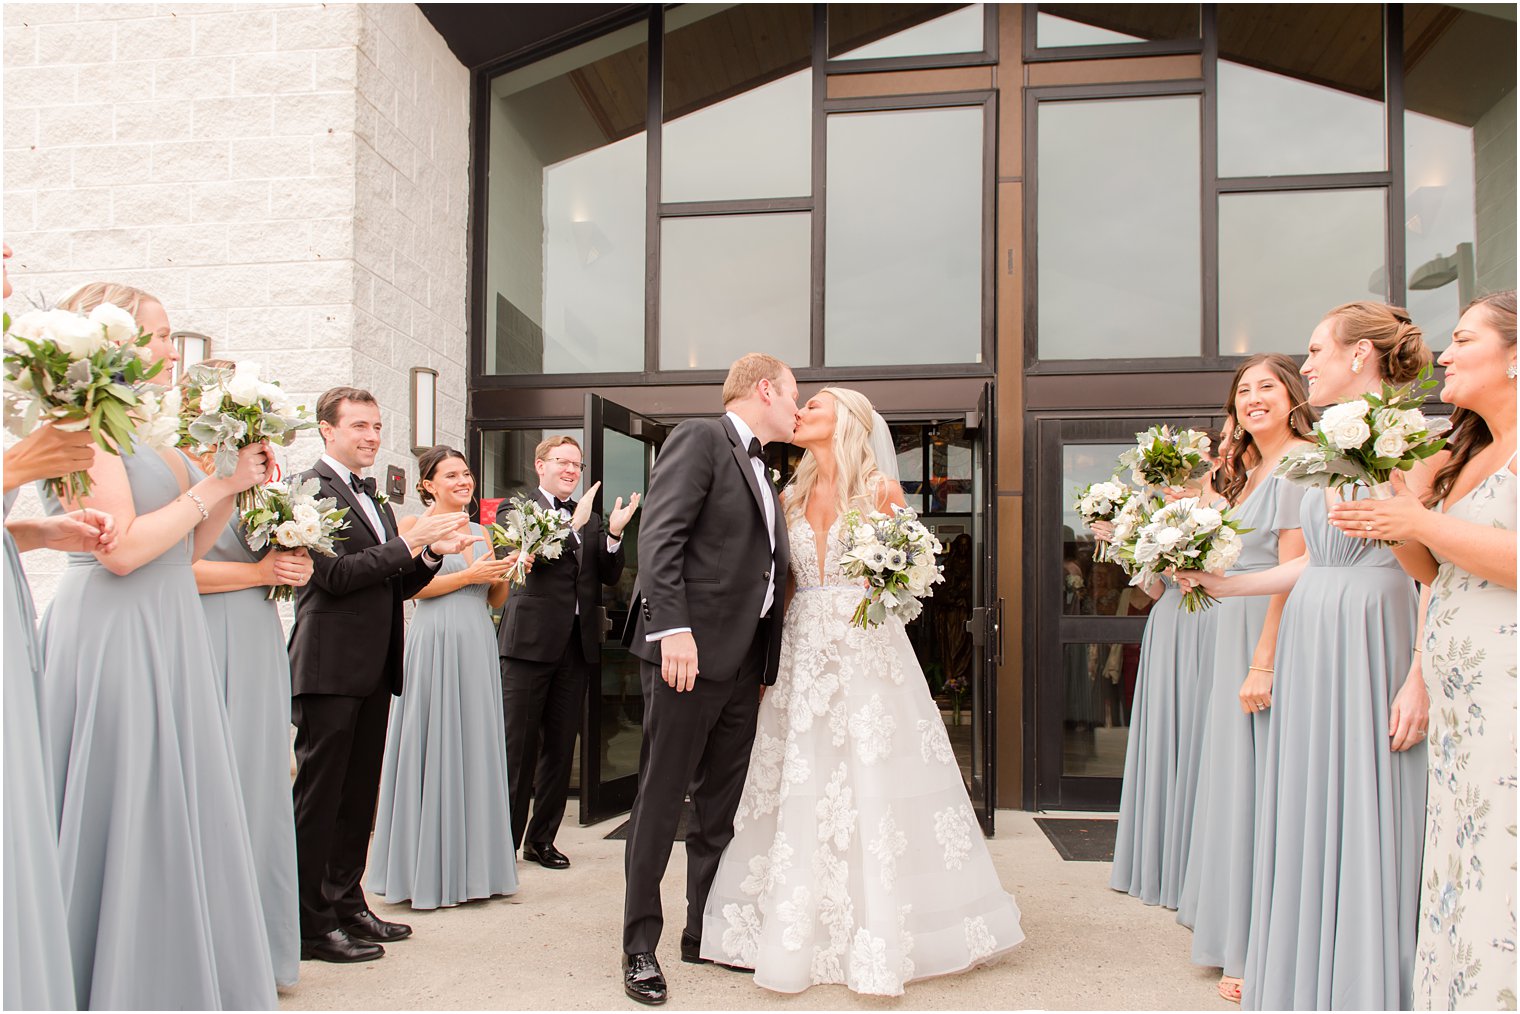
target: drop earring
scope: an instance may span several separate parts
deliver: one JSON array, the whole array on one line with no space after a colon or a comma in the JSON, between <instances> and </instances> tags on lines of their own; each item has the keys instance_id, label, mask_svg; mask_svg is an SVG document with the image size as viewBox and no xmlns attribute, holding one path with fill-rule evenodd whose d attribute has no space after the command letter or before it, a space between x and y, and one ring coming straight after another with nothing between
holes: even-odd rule
<instances>
[{"instance_id":1,"label":"drop earring","mask_svg":"<svg viewBox=\"0 0 1520 1014\"><path fill-rule=\"evenodd\" d=\"M1362 358L1358 357L1353 359L1351 366L1351 371L1355 374L1359 374L1362 370L1363 366L1363 362Z\"/></svg>"},{"instance_id":2,"label":"drop earring","mask_svg":"<svg viewBox=\"0 0 1520 1014\"><path fill-rule=\"evenodd\" d=\"M1508 367L1506 373L1507 377L1512 380L1517 379L1517 367L1515 363L1511 363Z\"/></svg>"}]
</instances>

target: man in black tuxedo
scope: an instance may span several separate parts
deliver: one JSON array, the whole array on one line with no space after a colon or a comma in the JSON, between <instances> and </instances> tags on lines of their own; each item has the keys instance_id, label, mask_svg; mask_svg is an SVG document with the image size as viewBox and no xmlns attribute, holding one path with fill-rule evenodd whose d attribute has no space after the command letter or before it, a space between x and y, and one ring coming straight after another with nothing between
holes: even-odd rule
<instances>
[{"instance_id":1,"label":"man in black tuxedo","mask_svg":"<svg viewBox=\"0 0 1520 1014\"><path fill-rule=\"evenodd\" d=\"M445 556L473 542L463 512L425 517L405 536L398 536L392 508L376 493L375 480L359 474L373 464L380 445L381 422L378 405L367 391L341 386L321 395L316 414L326 453L301 479L318 479L323 497L334 497L348 509L347 526L334 558L313 554L313 578L296 592L296 620L290 639L297 772L293 788L303 958L342 962L371 960L384 955L380 944L410 936L410 927L377 919L368 909L360 884L374 818L391 695L403 692L403 602L429 583Z\"/></svg>"},{"instance_id":2,"label":"man in black tuxedo","mask_svg":"<svg viewBox=\"0 0 1520 1014\"><path fill-rule=\"evenodd\" d=\"M792 372L774 356L751 352L732 365L723 389L724 417L688 420L675 428L656 461L645 502L640 538L642 591L633 616L630 648L640 659L645 708L638 788L630 822L625 859L624 986L628 997L645 1004L664 1004L668 989L654 952L663 927L660 888L687 791L693 800L695 825L687 831L687 919L680 943L682 960L703 964L700 954L703 910L723 849L733 837L733 821L747 772L762 686L775 682L781 642L781 593L790 555L779 499L760 458L763 443L789 440L795 427L797 388Z\"/></svg>"},{"instance_id":3,"label":"man in black tuxedo","mask_svg":"<svg viewBox=\"0 0 1520 1014\"><path fill-rule=\"evenodd\" d=\"M625 508L621 497L616 501L603 537L602 519L593 511L557 561L537 557L524 585L509 595L498 631L514 845L523 848L523 858L551 869L568 868L569 860L553 843L563 817L577 732L581 729L586 686L600 659L600 586L616 584L624 568L622 533L638 504L637 492ZM535 465L540 484L533 497L544 507L557 510L569 521L578 504L569 498L580 481L584 463L579 443L567 435L545 438L536 448ZM532 822L528 820L530 799L533 803Z\"/></svg>"}]
</instances>

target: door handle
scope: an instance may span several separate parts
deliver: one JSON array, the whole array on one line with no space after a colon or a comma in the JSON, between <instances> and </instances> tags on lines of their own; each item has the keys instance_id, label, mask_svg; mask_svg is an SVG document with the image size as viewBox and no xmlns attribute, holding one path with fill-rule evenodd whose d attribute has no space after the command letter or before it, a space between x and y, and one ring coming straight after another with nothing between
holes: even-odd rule
<instances>
[{"instance_id":1,"label":"door handle","mask_svg":"<svg viewBox=\"0 0 1520 1014\"><path fill-rule=\"evenodd\" d=\"M597 621L598 639L599 643L605 643L613 626L609 613L605 606L598 605L597 608Z\"/></svg>"},{"instance_id":2,"label":"door handle","mask_svg":"<svg viewBox=\"0 0 1520 1014\"><path fill-rule=\"evenodd\" d=\"M971 634L973 645L979 647L985 647L987 640L988 615L990 611L984 607L974 607L969 618L966 623L966 630Z\"/></svg>"}]
</instances>

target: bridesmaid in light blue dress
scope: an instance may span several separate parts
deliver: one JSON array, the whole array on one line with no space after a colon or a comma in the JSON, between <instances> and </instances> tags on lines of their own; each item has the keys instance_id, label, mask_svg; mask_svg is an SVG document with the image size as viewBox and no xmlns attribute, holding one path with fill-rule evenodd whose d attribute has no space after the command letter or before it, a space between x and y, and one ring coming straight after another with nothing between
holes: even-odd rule
<instances>
[{"instance_id":1,"label":"bridesmaid in light blue dress","mask_svg":"<svg viewBox=\"0 0 1520 1014\"><path fill-rule=\"evenodd\" d=\"M1203 587L1229 585L1226 594L1273 594L1290 589L1280 624L1267 732L1260 745L1261 775L1242 1001L1248 1009L1409 1009L1426 789L1424 741L1403 735L1410 727L1424 728L1428 701L1418 669L1412 669L1417 595L1389 548L1347 537L1329 524L1326 489L1306 489L1299 509L1307 555L1265 572L1199 580ZM1335 309L1315 328L1304 367L1313 404L1328 405L1380 389L1381 383L1408 384L1430 360L1430 352L1406 311L1374 303L1352 303Z\"/></svg>"},{"instance_id":2,"label":"bridesmaid in light blue dress","mask_svg":"<svg viewBox=\"0 0 1520 1014\"><path fill-rule=\"evenodd\" d=\"M1179 903L1191 829L1200 710L1206 708L1217 620L1212 609L1189 613L1182 605L1182 592L1173 581L1164 580L1165 589L1148 614L1140 652L1139 674L1128 737L1110 888L1138 897L1143 903L1175 909ZM1205 503L1217 499L1206 484L1201 496Z\"/></svg>"},{"instance_id":3,"label":"bridesmaid in light blue dress","mask_svg":"<svg viewBox=\"0 0 1520 1014\"><path fill-rule=\"evenodd\" d=\"M497 644L488 609L505 601L509 586L505 578L517 555L496 561L482 527L472 523L471 532L482 539L459 554L446 555L437 576L421 594L407 635L404 660L407 694L392 699L366 889L393 904L409 900L414 909L432 909L516 892L518 885L510 817L504 723ZM418 492L431 511L465 511L474 493L474 481L461 452L440 445L420 455ZM414 520L402 519L403 534Z\"/></svg>"},{"instance_id":4,"label":"bridesmaid in light blue dress","mask_svg":"<svg viewBox=\"0 0 1520 1014\"><path fill-rule=\"evenodd\" d=\"M1276 596L1227 597L1216 606L1218 629L1212 673L1214 681L1201 738L1200 774L1178 922L1193 928L1192 962L1224 969L1219 989L1222 998L1238 1003L1249 921L1255 810L1259 779L1257 743L1265 736L1279 622L1286 594ZM1221 493L1234 504L1231 515L1245 530L1242 552L1230 574L1264 571L1304 553L1298 515L1303 489L1272 474L1283 453L1311 434L1314 417L1296 363L1279 353L1248 359L1236 372L1225 409L1235 439L1216 479Z\"/></svg>"},{"instance_id":5,"label":"bridesmaid in light blue dress","mask_svg":"<svg viewBox=\"0 0 1520 1014\"><path fill-rule=\"evenodd\" d=\"M52 794L52 779L42 747L37 692L42 666L33 604L19 552L33 548L108 549L114 540L114 526L107 517L91 511L79 520L58 518L21 520L13 524L23 543L19 547L9 525L4 534L4 787L4 1009L73 1010L76 1003L58 853L58 820ZM5 452L5 513L8 518L19 486L31 480L59 476L71 470L70 458L87 467L94 454L88 433L70 434L44 426Z\"/></svg>"},{"instance_id":6,"label":"bridesmaid in light blue dress","mask_svg":"<svg viewBox=\"0 0 1520 1014\"><path fill-rule=\"evenodd\" d=\"M203 559L193 567L217 663L217 685L228 715L276 984L282 987L295 986L299 974L300 946L296 858L290 764L291 673L285 635L276 604L267 597L273 585L303 586L311 575L311 561L304 551L254 553L245 543L236 517L231 518ZM194 481L205 477L200 469L191 468Z\"/></svg>"},{"instance_id":7,"label":"bridesmaid in light blue dress","mask_svg":"<svg viewBox=\"0 0 1520 1014\"><path fill-rule=\"evenodd\" d=\"M99 454L90 473L93 487L84 504L114 516L120 535L110 554L73 553L40 629L44 663L41 699L44 733L60 822L59 843L77 1002L83 1007L110 1009L272 1009L276 1002L274 979L226 713L215 687L216 662L190 564L224 529L237 492L264 480L268 450L258 444L242 450L234 476L190 485L189 462L181 453L137 445L129 456ZM173 362L167 316L154 298L122 286L92 285L77 293L70 308L84 312L103 299L127 308L153 337L147 354Z\"/></svg>"}]
</instances>

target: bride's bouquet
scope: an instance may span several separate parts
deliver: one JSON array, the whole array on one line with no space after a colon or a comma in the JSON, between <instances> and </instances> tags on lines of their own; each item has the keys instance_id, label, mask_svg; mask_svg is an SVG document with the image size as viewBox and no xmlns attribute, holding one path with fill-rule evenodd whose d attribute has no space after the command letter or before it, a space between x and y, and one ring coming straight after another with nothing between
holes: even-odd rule
<instances>
[{"instance_id":1,"label":"bride's bouquet","mask_svg":"<svg viewBox=\"0 0 1520 1014\"><path fill-rule=\"evenodd\" d=\"M169 395L157 392L145 403L146 383L163 369L163 362L148 364L141 351L152 338L141 331L131 315L112 303L102 303L86 316L58 308L27 312L13 322L7 313L4 318L4 418L6 429L18 436L27 436L45 421L72 432L89 428L97 445L111 454L130 453L134 432L144 439L161 440L161 417ZM61 499L77 500L90 493L89 473L81 471L45 480L45 489Z\"/></svg>"},{"instance_id":2,"label":"bride's bouquet","mask_svg":"<svg viewBox=\"0 0 1520 1014\"><path fill-rule=\"evenodd\" d=\"M864 514L856 508L846 512L841 523L841 569L849 578L867 580L867 591L851 617L851 624L865 628L880 624L889 616L908 622L917 617L922 609L921 599L932 595L932 585L943 581L942 567L934 561L942 546L911 509L896 507L892 516L879 512Z\"/></svg>"},{"instance_id":3,"label":"bride's bouquet","mask_svg":"<svg viewBox=\"0 0 1520 1014\"><path fill-rule=\"evenodd\" d=\"M1129 469L1135 485L1146 487L1179 487L1207 473L1209 468L1210 439L1198 430L1173 431L1169 426L1161 425L1136 434L1136 445L1119 455L1118 466Z\"/></svg>"},{"instance_id":4,"label":"bride's bouquet","mask_svg":"<svg viewBox=\"0 0 1520 1014\"><path fill-rule=\"evenodd\" d=\"M500 559L513 550L519 554L518 560L507 573L513 585L523 585L527 574L527 556L540 556L550 560L560 559L572 531L571 523L565 520L558 511L544 507L534 499L515 497L509 501L505 510L498 510L497 521L487 527L491 543ZM584 497L582 503L589 502L590 497Z\"/></svg>"},{"instance_id":5,"label":"bride's bouquet","mask_svg":"<svg viewBox=\"0 0 1520 1014\"><path fill-rule=\"evenodd\" d=\"M238 451L245 446L266 440L275 445L289 446L298 431L317 425L305 406L297 405L278 383L261 380L257 363L241 362L232 368L195 364L185 372L182 414L184 439L200 453L215 451L213 470L220 477L230 476L236 468ZM258 506L262 492L255 488L238 493L237 509L244 513Z\"/></svg>"},{"instance_id":6,"label":"bride's bouquet","mask_svg":"<svg viewBox=\"0 0 1520 1014\"><path fill-rule=\"evenodd\" d=\"M1243 528L1225 512L1201 505L1197 497L1188 497L1158 507L1130 538L1115 547L1115 552L1132 576L1131 585L1146 586L1167 570L1194 571L1223 574L1237 561L1244 546L1240 536L1252 530ZM1189 613L1208 608L1217 600L1199 587L1183 595L1183 604Z\"/></svg>"},{"instance_id":7,"label":"bride's bouquet","mask_svg":"<svg viewBox=\"0 0 1520 1014\"><path fill-rule=\"evenodd\" d=\"M1442 417L1427 418L1420 410L1425 392L1438 385L1427 366L1415 381L1397 388L1385 383L1380 394L1369 394L1326 408L1314 428L1312 443L1287 451L1274 473L1301 485L1335 488L1345 494L1346 487L1364 486L1374 499L1388 499L1394 494L1389 480L1394 471L1405 471L1441 450L1447 441L1439 435L1449 430L1450 420Z\"/></svg>"},{"instance_id":8,"label":"bride's bouquet","mask_svg":"<svg viewBox=\"0 0 1520 1014\"><path fill-rule=\"evenodd\" d=\"M348 526L347 507L337 507L337 498L319 498L320 484L316 479L303 480L297 478L281 483L274 483L265 487L260 502L241 512L240 520L248 546L255 552L269 546L274 551L303 549L330 557L337 555L334 544ZM270 600L288 600L294 598L294 588L285 585L271 586L266 598Z\"/></svg>"},{"instance_id":9,"label":"bride's bouquet","mask_svg":"<svg viewBox=\"0 0 1520 1014\"><path fill-rule=\"evenodd\" d=\"M1077 491L1075 510L1089 528L1096 522L1112 522L1126 504L1140 495L1117 478L1095 483ZM1095 548L1093 558L1095 562L1104 562L1109 559L1110 547L1100 541Z\"/></svg>"}]
</instances>

